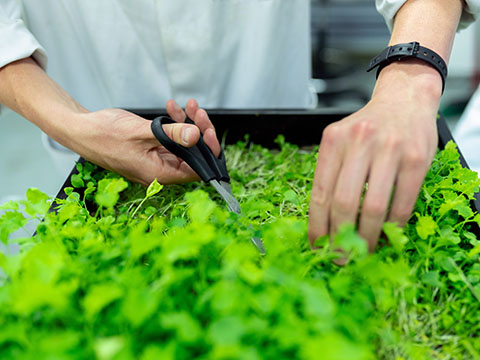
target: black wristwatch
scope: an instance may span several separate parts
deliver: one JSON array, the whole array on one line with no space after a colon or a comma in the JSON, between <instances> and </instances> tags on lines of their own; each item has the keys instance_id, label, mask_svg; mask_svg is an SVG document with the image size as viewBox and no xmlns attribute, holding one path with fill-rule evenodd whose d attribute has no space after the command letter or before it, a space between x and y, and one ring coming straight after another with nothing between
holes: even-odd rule
<instances>
[{"instance_id":1,"label":"black wristwatch","mask_svg":"<svg viewBox=\"0 0 480 360\"><path fill-rule=\"evenodd\" d=\"M387 47L378 55L370 61L367 71L368 72L378 66L377 73L377 78L382 69L389 64L395 61L399 61L406 58L416 58L425 61L434 67L439 73L442 79L442 95L444 90L446 77L448 72L446 64L442 57L432 50L422 46L417 42L411 42L409 43L403 43Z\"/></svg>"}]
</instances>

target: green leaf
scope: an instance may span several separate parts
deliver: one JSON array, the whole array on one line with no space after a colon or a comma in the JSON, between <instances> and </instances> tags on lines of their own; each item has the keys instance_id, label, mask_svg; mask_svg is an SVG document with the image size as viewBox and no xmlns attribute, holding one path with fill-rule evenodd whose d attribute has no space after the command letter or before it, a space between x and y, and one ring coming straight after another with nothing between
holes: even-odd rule
<instances>
[{"instance_id":1,"label":"green leaf","mask_svg":"<svg viewBox=\"0 0 480 360\"><path fill-rule=\"evenodd\" d=\"M113 337L100 338L95 341L95 349L96 357L100 360L111 360L115 358L117 354L119 354L125 345L125 341L124 337L120 336L111 336Z\"/></svg>"},{"instance_id":2,"label":"green leaf","mask_svg":"<svg viewBox=\"0 0 480 360\"><path fill-rule=\"evenodd\" d=\"M128 187L128 183L122 178L114 178L112 179L103 179L98 182L98 187L97 192L95 196L95 200L99 206L110 208L114 206L117 202L119 198L119 193L126 189Z\"/></svg>"},{"instance_id":3,"label":"green leaf","mask_svg":"<svg viewBox=\"0 0 480 360\"><path fill-rule=\"evenodd\" d=\"M472 220L474 223L475 221L480 228L480 214L477 213Z\"/></svg>"},{"instance_id":4,"label":"green leaf","mask_svg":"<svg viewBox=\"0 0 480 360\"><path fill-rule=\"evenodd\" d=\"M451 260L450 254L445 252L437 252L435 255L435 263L439 266L444 270L448 272L456 272L456 269Z\"/></svg>"},{"instance_id":5,"label":"green leaf","mask_svg":"<svg viewBox=\"0 0 480 360\"><path fill-rule=\"evenodd\" d=\"M131 253L134 258L137 258L156 248L160 247L164 241L163 236L159 236L158 232L152 233L146 233L146 223L139 223L138 225L130 229L128 236L129 241L131 249ZM166 226L163 219L158 219L154 224L157 231L163 230Z\"/></svg>"},{"instance_id":6,"label":"green leaf","mask_svg":"<svg viewBox=\"0 0 480 360\"><path fill-rule=\"evenodd\" d=\"M146 289L135 289L131 288L122 302L122 314L134 327L138 327L146 320L156 311L158 303L158 296L153 292Z\"/></svg>"},{"instance_id":7,"label":"green leaf","mask_svg":"<svg viewBox=\"0 0 480 360\"><path fill-rule=\"evenodd\" d=\"M0 211L3 210L17 210L19 209L19 205L17 201L10 200L2 204L0 204Z\"/></svg>"},{"instance_id":8,"label":"green leaf","mask_svg":"<svg viewBox=\"0 0 480 360\"><path fill-rule=\"evenodd\" d=\"M229 345L234 344L240 342L241 338L245 333L246 329L244 324L241 318L237 316L234 315L222 318L212 323L207 332L208 338L215 343L225 345Z\"/></svg>"},{"instance_id":9,"label":"green leaf","mask_svg":"<svg viewBox=\"0 0 480 360\"><path fill-rule=\"evenodd\" d=\"M35 188L28 189L26 194L27 200L22 202L25 206L25 210L29 215L33 216L38 215L42 215L46 214L50 206L50 197L39 190Z\"/></svg>"},{"instance_id":10,"label":"green leaf","mask_svg":"<svg viewBox=\"0 0 480 360\"><path fill-rule=\"evenodd\" d=\"M149 198L153 196L162 190L163 186L157 182L157 181L156 177L148 187L146 193L146 197Z\"/></svg>"},{"instance_id":11,"label":"green leaf","mask_svg":"<svg viewBox=\"0 0 480 360\"><path fill-rule=\"evenodd\" d=\"M88 319L92 319L104 308L111 303L121 297L123 293L122 289L118 286L114 284L108 283L104 283L102 284L94 285L91 287L83 300L83 306L85 310L85 314Z\"/></svg>"},{"instance_id":12,"label":"green leaf","mask_svg":"<svg viewBox=\"0 0 480 360\"><path fill-rule=\"evenodd\" d=\"M286 202L290 202L295 205L299 205L299 201L298 196L295 191L291 190L287 190L283 195Z\"/></svg>"},{"instance_id":13,"label":"green leaf","mask_svg":"<svg viewBox=\"0 0 480 360\"><path fill-rule=\"evenodd\" d=\"M96 188L95 186L89 185L84 191L84 196L86 197L90 194L95 192ZM90 182L89 184L91 184Z\"/></svg>"},{"instance_id":14,"label":"green leaf","mask_svg":"<svg viewBox=\"0 0 480 360\"><path fill-rule=\"evenodd\" d=\"M201 327L197 320L192 317L189 313L184 311L180 312L163 314L160 317L160 322L162 326L166 329L173 330L177 332L178 338L182 341L189 342L193 342L201 338L203 334Z\"/></svg>"},{"instance_id":15,"label":"green leaf","mask_svg":"<svg viewBox=\"0 0 480 360\"><path fill-rule=\"evenodd\" d=\"M205 223L209 218L213 212L216 207L215 203L209 199L208 194L203 191L198 190L194 192L185 194L185 198L189 204L188 213L189 217L191 221L196 222Z\"/></svg>"},{"instance_id":16,"label":"green leaf","mask_svg":"<svg viewBox=\"0 0 480 360\"><path fill-rule=\"evenodd\" d=\"M7 245L8 241L9 235L21 228L25 226L28 222L28 221L23 214L17 211L7 211L2 215L0 217L0 241Z\"/></svg>"},{"instance_id":17,"label":"green leaf","mask_svg":"<svg viewBox=\"0 0 480 360\"><path fill-rule=\"evenodd\" d=\"M460 244L461 240L458 234L454 229L452 226L448 225L441 228L440 233L440 237L438 241L439 246L440 245L455 245Z\"/></svg>"},{"instance_id":18,"label":"green leaf","mask_svg":"<svg viewBox=\"0 0 480 360\"><path fill-rule=\"evenodd\" d=\"M142 354L140 360L148 360L169 359L175 359L175 353L176 343L174 342L166 343L159 345L153 344L148 346Z\"/></svg>"},{"instance_id":19,"label":"green leaf","mask_svg":"<svg viewBox=\"0 0 480 360\"><path fill-rule=\"evenodd\" d=\"M81 175L79 174L73 174L70 178L72 186L75 188L80 188L85 187L85 184Z\"/></svg>"},{"instance_id":20,"label":"green leaf","mask_svg":"<svg viewBox=\"0 0 480 360\"><path fill-rule=\"evenodd\" d=\"M439 287L440 288L444 286L444 284L440 281L439 276L439 272L435 270L436 271L429 271L422 274L421 279L424 284L435 287Z\"/></svg>"},{"instance_id":21,"label":"green leaf","mask_svg":"<svg viewBox=\"0 0 480 360\"><path fill-rule=\"evenodd\" d=\"M480 254L480 244L478 244L474 246L468 253L468 257L472 258L479 254Z\"/></svg>"},{"instance_id":22,"label":"green leaf","mask_svg":"<svg viewBox=\"0 0 480 360\"><path fill-rule=\"evenodd\" d=\"M417 233L421 239L426 240L429 236L434 235L437 228L438 227L436 222L435 222L431 216L423 216L417 215L418 219L418 221L416 225L416 229Z\"/></svg>"},{"instance_id":23,"label":"green leaf","mask_svg":"<svg viewBox=\"0 0 480 360\"><path fill-rule=\"evenodd\" d=\"M363 238L359 236L353 224L345 224L340 227L338 232L334 238L334 244L338 246L347 253L351 253L355 255L354 257L365 257L368 253L368 249L367 242Z\"/></svg>"},{"instance_id":24,"label":"green leaf","mask_svg":"<svg viewBox=\"0 0 480 360\"><path fill-rule=\"evenodd\" d=\"M408 237L404 234L403 229L399 227L396 223L390 223L388 222L383 225L383 230L385 233L389 241L392 245L396 251L401 252L404 248L405 246L408 242Z\"/></svg>"}]
</instances>

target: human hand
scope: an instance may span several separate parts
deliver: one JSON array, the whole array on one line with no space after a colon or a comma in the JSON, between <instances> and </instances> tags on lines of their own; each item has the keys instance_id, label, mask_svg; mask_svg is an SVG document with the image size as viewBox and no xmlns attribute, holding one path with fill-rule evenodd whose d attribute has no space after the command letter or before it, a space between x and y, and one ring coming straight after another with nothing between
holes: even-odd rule
<instances>
[{"instance_id":1,"label":"human hand","mask_svg":"<svg viewBox=\"0 0 480 360\"><path fill-rule=\"evenodd\" d=\"M436 117L441 90L441 79L433 68L425 70L425 64L408 64L392 64L382 70L371 101L359 111L336 123L331 124L324 130L320 146L310 203L308 236L312 247L318 237L329 234L333 235L343 223L358 224L359 234L367 241L370 252L374 250L385 220L396 222L402 226L408 221L426 173L436 152L438 139L436 125ZM369 184L361 205L361 199L365 183Z\"/></svg>"},{"instance_id":2,"label":"human hand","mask_svg":"<svg viewBox=\"0 0 480 360\"><path fill-rule=\"evenodd\" d=\"M158 142L151 130L151 122L125 110L117 109L105 109L95 112L80 114L79 127L75 132L75 139L69 142L69 146L84 158L105 168L116 172L133 181L146 185L150 184L155 178L162 184L182 183L198 179L198 175L182 160L171 153ZM216 136L214 128L205 110L200 109L196 101L192 99L187 102L186 113L173 100L168 100L166 108L170 117L180 124L164 124L164 129L167 135L180 145L188 147L195 145L202 131L205 142L217 157L220 152L220 146ZM186 114L194 121L195 125L183 124L186 118Z\"/></svg>"}]
</instances>

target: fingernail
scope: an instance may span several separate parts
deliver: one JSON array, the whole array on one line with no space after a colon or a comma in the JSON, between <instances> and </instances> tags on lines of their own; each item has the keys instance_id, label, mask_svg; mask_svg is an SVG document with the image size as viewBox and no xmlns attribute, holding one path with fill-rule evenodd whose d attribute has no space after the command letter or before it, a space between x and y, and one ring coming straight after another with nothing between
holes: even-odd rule
<instances>
[{"instance_id":1,"label":"fingernail","mask_svg":"<svg viewBox=\"0 0 480 360\"><path fill-rule=\"evenodd\" d=\"M191 131L190 127L187 127L182 130L182 142L186 145L190 144L189 143L189 140L191 135Z\"/></svg>"}]
</instances>

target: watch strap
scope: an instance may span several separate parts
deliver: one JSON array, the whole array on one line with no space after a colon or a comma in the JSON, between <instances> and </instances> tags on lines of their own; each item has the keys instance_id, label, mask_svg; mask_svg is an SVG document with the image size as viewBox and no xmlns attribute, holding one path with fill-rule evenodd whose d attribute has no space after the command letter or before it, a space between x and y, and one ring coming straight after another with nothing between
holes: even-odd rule
<instances>
[{"instance_id":1,"label":"watch strap","mask_svg":"<svg viewBox=\"0 0 480 360\"><path fill-rule=\"evenodd\" d=\"M399 61L406 58L416 58L425 61L434 67L439 73L442 79L442 94L445 87L445 83L448 72L447 66L442 57L432 50L422 46L417 42L407 43L397 44L386 48L378 55L371 60L367 69L367 73L377 67L377 79L379 74L382 69L389 64L395 61Z\"/></svg>"}]
</instances>

